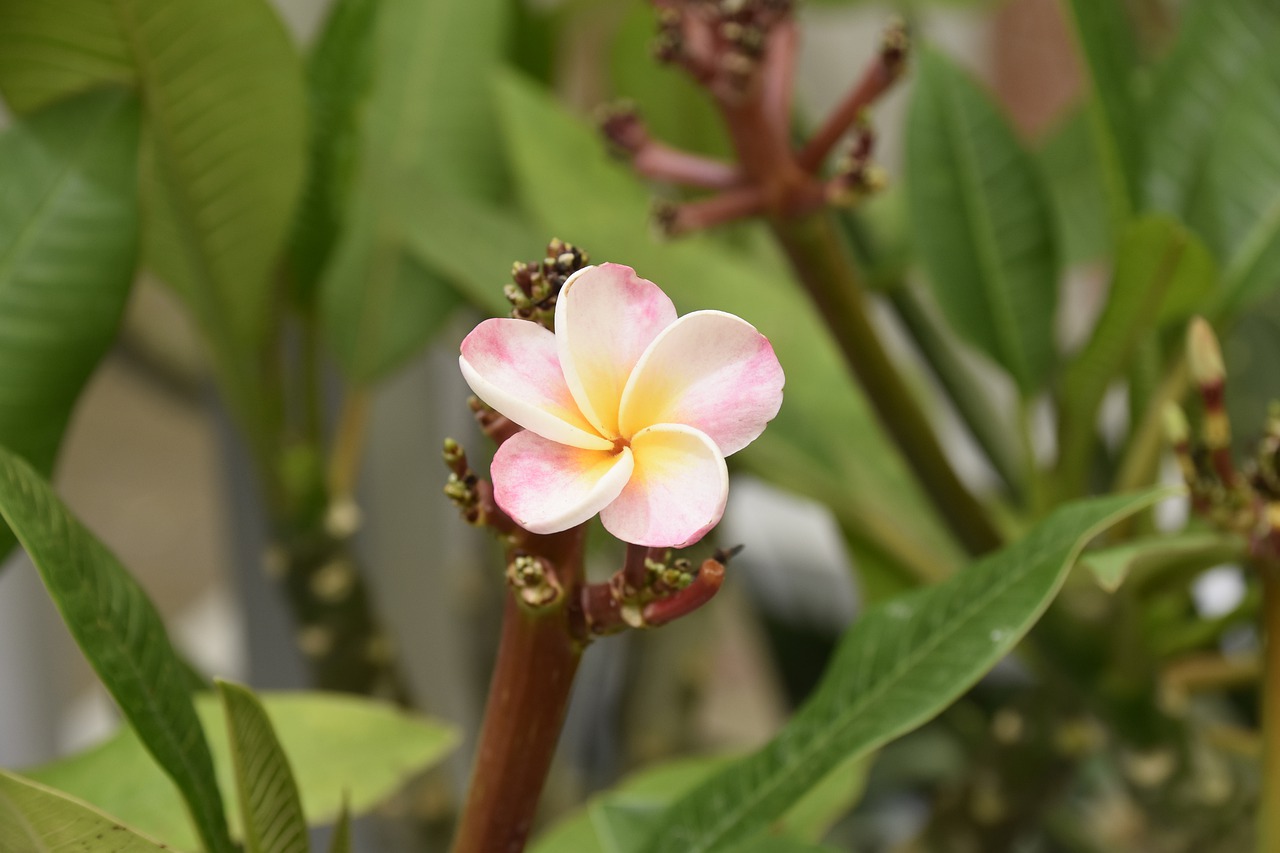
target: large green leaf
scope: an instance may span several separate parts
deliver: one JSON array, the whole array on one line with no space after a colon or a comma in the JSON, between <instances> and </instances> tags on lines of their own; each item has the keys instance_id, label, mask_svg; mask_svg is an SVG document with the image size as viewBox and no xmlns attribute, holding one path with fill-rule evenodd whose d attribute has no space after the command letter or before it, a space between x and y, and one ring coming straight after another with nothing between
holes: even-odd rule
<instances>
[{"instance_id":1,"label":"large green leaf","mask_svg":"<svg viewBox=\"0 0 1280 853\"><path fill-rule=\"evenodd\" d=\"M310 107L309 170L292 237L292 273L295 299L304 305L310 305L323 270L339 237L358 162L361 132L360 120L373 77L374 30L378 5L376 0L340 0L334 4L307 61L308 102Z\"/></svg>"},{"instance_id":2,"label":"large green leaf","mask_svg":"<svg viewBox=\"0 0 1280 853\"><path fill-rule=\"evenodd\" d=\"M85 804L26 779L0 770L0 853L157 853L167 848L144 837L139 833Z\"/></svg>"},{"instance_id":3,"label":"large green leaf","mask_svg":"<svg viewBox=\"0 0 1280 853\"><path fill-rule=\"evenodd\" d=\"M507 314L512 307L503 294L503 284L509 282L512 262L519 260L533 261L540 258L548 241L547 237L520 213L467 196L428 192L424 189L406 217L406 245L415 258L452 284L462 296L483 311L499 316Z\"/></svg>"},{"instance_id":4,"label":"large green leaf","mask_svg":"<svg viewBox=\"0 0 1280 853\"><path fill-rule=\"evenodd\" d=\"M1243 83L1220 116L1218 128L1210 147L1195 205L1188 215L1200 227L1223 264L1223 287L1213 313L1232 313L1280 288L1280 61L1275 68L1261 67ZM1277 44L1280 44L1280 26L1276 27Z\"/></svg>"},{"instance_id":5,"label":"large green leaf","mask_svg":"<svg viewBox=\"0 0 1280 853\"><path fill-rule=\"evenodd\" d=\"M1118 233L1138 206L1139 189L1142 176L1144 139L1141 118L1132 89L1137 55L1135 37L1123 3L1112 0L1070 0L1067 4L1089 78L1091 94L1087 107L1095 141L1100 157L1113 228Z\"/></svg>"},{"instance_id":6,"label":"large green leaf","mask_svg":"<svg viewBox=\"0 0 1280 853\"><path fill-rule=\"evenodd\" d=\"M1035 153L1041 173L1046 177L1058 227L1058 241L1064 263L1073 264L1097 260L1111 253L1114 238L1110 226L1107 197L1096 137L1092 134L1088 109L1080 109L1072 112L1047 135Z\"/></svg>"},{"instance_id":7,"label":"large green leaf","mask_svg":"<svg viewBox=\"0 0 1280 853\"><path fill-rule=\"evenodd\" d=\"M446 756L457 745L458 733L451 726L374 701L349 695L314 693L266 693L259 696L295 775L305 813L313 824L329 823L339 817L345 797L353 814L368 812L419 772ZM74 795L181 849L192 849L197 842L172 790L131 731L123 728L105 742L79 754L24 772L31 778ZM215 696L202 693L195 701L200 721L214 755L221 789L229 799L235 796L225 717Z\"/></svg>"},{"instance_id":8,"label":"large green leaf","mask_svg":"<svg viewBox=\"0 0 1280 853\"><path fill-rule=\"evenodd\" d=\"M281 297L274 276L302 184L305 155L305 93L300 60L282 25L265 0L113 0L119 23L132 47L147 118L144 170L145 249L156 272L183 295L211 343L234 396L259 383L257 353L272 330L272 316Z\"/></svg>"},{"instance_id":9,"label":"large green leaf","mask_svg":"<svg viewBox=\"0 0 1280 853\"><path fill-rule=\"evenodd\" d=\"M735 761L730 755L676 759L637 772L606 792L594 797L582 808L565 817L539 837L531 848L531 853L638 853L649 835L655 830L664 810L680 797ZM863 790L870 761L860 760L838 768L769 829L772 834L797 844L821 838L839 816L851 809Z\"/></svg>"},{"instance_id":10,"label":"large green leaf","mask_svg":"<svg viewBox=\"0 0 1280 853\"><path fill-rule=\"evenodd\" d=\"M238 406L253 405L246 389L255 385L256 349L264 343L278 295L271 279L301 186L305 153L305 104L300 61L282 25L265 0L73 0L51 4L41 0L7 0L0 7L0 45L17 45L17 54L0 62L0 87L20 111L107 81L129 81L141 91L146 119L144 174L145 248L150 265L186 298L207 336Z\"/></svg>"},{"instance_id":11,"label":"large green leaf","mask_svg":"<svg viewBox=\"0 0 1280 853\"><path fill-rule=\"evenodd\" d=\"M498 100L510 161L525 205L546 232L585 247L595 260L628 263L666 289L682 312L704 308L732 311L754 324L770 338L788 378L781 414L752 446L734 458L763 477L828 504L855 536L873 537L899 558L912 561L920 574L944 575L956 562L959 551L932 514L897 452L882 434L824 326L800 291L703 237L690 237L674 243L658 243L645 226L651 199L647 190L626 168L609 159L592 128L556 105L547 94L517 76L499 78ZM906 533L901 519L912 519L910 534Z\"/></svg>"},{"instance_id":12,"label":"large green leaf","mask_svg":"<svg viewBox=\"0 0 1280 853\"><path fill-rule=\"evenodd\" d=\"M51 469L73 406L89 375L112 342L132 283L138 233L136 188L137 102L119 89L86 95L23 118L0 137L0 300L0 441L47 475ZM6 528L0 534L0 552L7 551L14 541Z\"/></svg>"},{"instance_id":13,"label":"large green leaf","mask_svg":"<svg viewBox=\"0 0 1280 853\"><path fill-rule=\"evenodd\" d=\"M959 333L1009 371L1026 397L1038 391L1054 364L1053 319L1056 301L1058 267L1054 228L1047 193L1033 162L992 100L960 69L935 51L924 51L910 111L907 135L907 185L913 235L940 306Z\"/></svg>"},{"instance_id":14,"label":"large green leaf","mask_svg":"<svg viewBox=\"0 0 1280 853\"><path fill-rule=\"evenodd\" d=\"M30 556L73 637L149 753L177 787L208 851L215 853L232 850L211 756L192 703L186 670L171 645L162 622L149 599L116 558L72 516L43 479L29 465L6 450L0 449L0 513ZM119 787L120 779L108 773L103 776ZM180 816L183 809L175 802L171 807Z\"/></svg>"},{"instance_id":15,"label":"large green leaf","mask_svg":"<svg viewBox=\"0 0 1280 853\"><path fill-rule=\"evenodd\" d=\"M1160 322L1183 321L1212 295L1217 277L1213 259L1196 236L1175 221L1163 215L1151 215L1134 221L1121 238L1108 299L1087 343L1065 369L1059 411L1059 471L1069 495L1080 490L1088 473L1098 411L1109 385L1126 372L1138 346L1148 339Z\"/></svg>"},{"instance_id":16,"label":"large green leaf","mask_svg":"<svg viewBox=\"0 0 1280 853\"><path fill-rule=\"evenodd\" d=\"M502 53L508 5L504 0L388 0L380 5L374 32L373 83L364 120L360 161L345 229L321 284L322 317L326 334L343 371L356 382L373 382L398 366L439 329L457 302L454 292L404 252L406 210L423 202L420 191L493 198L502 187L498 141L488 89L488 74ZM351 62L359 63L367 54L352 50Z\"/></svg>"},{"instance_id":17,"label":"large green leaf","mask_svg":"<svg viewBox=\"0 0 1280 853\"><path fill-rule=\"evenodd\" d=\"M246 853L307 853L309 847L306 822L290 765L264 708L251 691L241 686L217 680L216 688L227 723L228 741L233 765Z\"/></svg>"},{"instance_id":18,"label":"large green leaf","mask_svg":"<svg viewBox=\"0 0 1280 853\"><path fill-rule=\"evenodd\" d=\"M118 22L113 4L107 0L59 0L55 3L38 0L5 0L0 6L0 91L13 111L22 115L59 99L110 83L131 85L135 78L132 56Z\"/></svg>"},{"instance_id":19,"label":"large green leaf","mask_svg":"<svg viewBox=\"0 0 1280 853\"><path fill-rule=\"evenodd\" d=\"M1148 492L1138 495L1112 496L1060 507L1016 544L974 563L945 582L868 609L845 635L819 688L777 736L758 752L725 768L675 804L664 816L662 828L650 839L644 850L700 853L749 839L786 811L840 762L851 760L919 726L946 707L1010 651L1050 604L1073 562L1090 539L1120 519L1154 502L1162 493Z\"/></svg>"},{"instance_id":20,"label":"large green leaf","mask_svg":"<svg viewBox=\"0 0 1280 853\"><path fill-rule=\"evenodd\" d=\"M1280 5L1270 0L1198 0L1189 4L1175 48L1155 76L1147 114L1147 170L1144 185L1148 205L1178 215L1185 214L1210 144L1221 124L1223 107L1235 90L1263 63L1276 61L1275 45L1280 42Z\"/></svg>"}]
</instances>

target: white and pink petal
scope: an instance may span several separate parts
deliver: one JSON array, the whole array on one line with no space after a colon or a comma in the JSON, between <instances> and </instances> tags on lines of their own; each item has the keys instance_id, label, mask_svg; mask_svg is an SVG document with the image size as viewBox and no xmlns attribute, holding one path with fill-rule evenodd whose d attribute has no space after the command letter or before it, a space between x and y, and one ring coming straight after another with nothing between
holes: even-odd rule
<instances>
[{"instance_id":1,"label":"white and pink petal","mask_svg":"<svg viewBox=\"0 0 1280 853\"><path fill-rule=\"evenodd\" d=\"M725 457L743 448L760 435L781 406L784 374L769 341L747 322L734 315L717 311L701 311L688 314L666 328L651 344L637 364L624 391L620 408L620 430L625 438L654 423L680 423L693 427L710 437Z\"/></svg>"},{"instance_id":2,"label":"white and pink petal","mask_svg":"<svg viewBox=\"0 0 1280 853\"><path fill-rule=\"evenodd\" d=\"M606 530L622 541L650 547L684 547L701 539L722 518L728 494L728 475L725 460L714 442L700 431L681 424L659 424L641 430L631 438L630 448L634 456L634 469L625 488L600 514Z\"/></svg>"},{"instance_id":3,"label":"white and pink petal","mask_svg":"<svg viewBox=\"0 0 1280 853\"><path fill-rule=\"evenodd\" d=\"M581 448L603 450L612 448L612 442L601 437L595 428L581 413L566 383L559 359L555 337L550 331L530 321L504 318L483 321L461 343L460 367L465 380L480 399L517 424L549 440Z\"/></svg>"},{"instance_id":4,"label":"white and pink petal","mask_svg":"<svg viewBox=\"0 0 1280 853\"><path fill-rule=\"evenodd\" d=\"M678 318L674 305L657 285L638 276L631 267L607 263L578 270L564 285L557 299L555 325L559 358L567 384L583 415L606 437L618 437L618 410L624 387L635 365L652 341Z\"/></svg>"},{"instance_id":5,"label":"white and pink petal","mask_svg":"<svg viewBox=\"0 0 1280 853\"><path fill-rule=\"evenodd\" d=\"M624 447L618 452L576 448L550 441L525 430L505 440L496 453L491 468L495 500L499 507L523 528L537 534L550 534L565 530L587 521L617 499L631 478L635 459L631 450Z\"/></svg>"}]
</instances>

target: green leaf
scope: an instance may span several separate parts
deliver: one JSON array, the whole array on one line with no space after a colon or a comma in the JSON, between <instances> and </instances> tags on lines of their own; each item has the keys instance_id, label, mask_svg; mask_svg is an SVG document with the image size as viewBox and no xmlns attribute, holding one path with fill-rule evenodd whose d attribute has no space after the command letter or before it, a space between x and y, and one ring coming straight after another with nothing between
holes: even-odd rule
<instances>
[{"instance_id":1,"label":"green leaf","mask_svg":"<svg viewBox=\"0 0 1280 853\"><path fill-rule=\"evenodd\" d=\"M658 832L647 842L646 851L680 850L689 853L725 849L732 843L748 839L790 808L838 764L864 754L925 723L963 693L1015 646L1049 605L1078 554L1091 539L1116 521L1154 502L1163 492L1100 498L1060 507L1020 541L969 566L943 583L868 609L844 636L821 684L804 706L767 746L716 774L669 809Z\"/></svg>"},{"instance_id":2,"label":"green leaf","mask_svg":"<svg viewBox=\"0 0 1280 853\"><path fill-rule=\"evenodd\" d=\"M563 818L535 840L529 853L635 853L647 834L654 828L653 819L677 798L729 764L733 759L728 756L706 756L671 760L632 774L611 789L590 799L586 805Z\"/></svg>"},{"instance_id":3,"label":"green leaf","mask_svg":"<svg viewBox=\"0 0 1280 853\"><path fill-rule=\"evenodd\" d=\"M430 194L424 190L418 196L419 202L411 206L405 221L406 246L417 260L453 285L459 294L483 311L500 316L508 314L512 307L503 294L503 281L509 281L512 262L521 259L532 261L540 258L549 240L524 217L510 210L462 195Z\"/></svg>"},{"instance_id":4,"label":"green leaf","mask_svg":"<svg viewBox=\"0 0 1280 853\"><path fill-rule=\"evenodd\" d=\"M1119 245L1115 269L1107 301L1086 345L1071 361L1064 374L1059 416L1059 471L1068 495L1082 489L1093 449L1098 410L1109 385L1128 370L1138 346L1150 338L1160 324L1185 321L1212 294L1217 277L1213 259L1195 235L1167 216L1152 215L1135 220L1125 231Z\"/></svg>"},{"instance_id":5,"label":"green leaf","mask_svg":"<svg viewBox=\"0 0 1280 853\"><path fill-rule=\"evenodd\" d=\"M510 162L524 205L548 236L557 236L586 248L594 260L625 263L666 289L682 312L705 308L732 311L757 326L771 341L787 376L786 398L779 415L759 439L733 460L765 478L829 505L854 536L868 537L925 576L943 575L957 562L959 551L927 505L896 450L883 435L821 320L799 290L702 236L659 244L646 226L650 202L649 190L625 168L609 158L592 128L556 105L547 94L516 75L499 77L498 102ZM903 518L913 519L909 535L903 530Z\"/></svg>"},{"instance_id":6,"label":"green leaf","mask_svg":"<svg viewBox=\"0 0 1280 853\"><path fill-rule=\"evenodd\" d=\"M251 691L241 686L218 680L215 684L226 720L229 746L235 775L246 853L307 853L309 847L306 822L290 765L264 708Z\"/></svg>"},{"instance_id":7,"label":"green leaf","mask_svg":"<svg viewBox=\"0 0 1280 853\"><path fill-rule=\"evenodd\" d=\"M265 0L116 0L117 19L132 48L146 111L148 133L144 149L145 247L152 268L185 298L207 337L235 396L260 383L256 372L258 350L273 330L271 321L280 293L272 280L301 188L305 158L305 93L300 60L282 25Z\"/></svg>"},{"instance_id":8,"label":"green leaf","mask_svg":"<svg viewBox=\"0 0 1280 853\"><path fill-rule=\"evenodd\" d=\"M1232 314L1276 290L1280 283L1280 144L1280 62L1274 69L1261 67L1243 83L1220 115L1218 129L1209 150L1199 195L1189 216L1204 232L1216 254L1223 260L1223 286L1213 314Z\"/></svg>"},{"instance_id":9,"label":"green leaf","mask_svg":"<svg viewBox=\"0 0 1280 853\"><path fill-rule=\"evenodd\" d=\"M1206 568L1220 563L1241 560L1246 552L1246 544L1237 537L1202 531L1186 531L1178 534L1148 537L1091 552L1082 557L1080 563L1093 574L1099 586L1112 594L1131 577L1144 580L1187 567Z\"/></svg>"},{"instance_id":10,"label":"green leaf","mask_svg":"<svg viewBox=\"0 0 1280 853\"><path fill-rule=\"evenodd\" d=\"M151 853L168 849L87 805L58 792L0 769L0 853Z\"/></svg>"},{"instance_id":11,"label":"green leaf","mask_svg":"<svg viewBox=\"0 0 1280 853\"><path fill-rule=\"evenodd\" d=\"M339 0L333 7L307 61L308 102L310 107L309 170L294 226L291 249L294 296L302 305L310 305L333 246L338 242L359 159L361 111L372 85L376 13L378 6L375 0Z\"/></svg>"},{"instance_id":12,"label":"green leaf","mask_svg":"<svg viewBox=\"0 0 1280 853\"><path fill-rule=\"evenodd\" d=\"M838 853L837 848L806 842L791 838L766 836L754 839L743 844L734 846L733 853Z\"/></svg>"},{"instance_id":13,"label":"green leaf","mask_svg":"<svg viewBox=\"0 0 1280 853\"><path fill-rule=\"evenodd\" d=\"M1271 0L1199 0L1188 5L1176 46L1156 74L1147 112L1148 167L1144 182L1145 196L1149 206L1178 215L1186 214L1210 144L1222 122L1222 109L1240 85L1263 64L1276 62L1274 46L1280 41L1280 7Z\"/></svg>"},{"instance_id":14,"label":"green leaf","mask_svg":"<svg viewBox=\"0 0 1280 853\"><path fill-rule=\"evenodd\" d=\"M1069 0L1068 7L1089 78L1091 94L1086 107L1102 166L1102 173L1108 199L1113 233L1117 233L1137 208L1143 167L1143 132L1140 113L1132 91L1132 83L1137 55L1135 37L1123 3L1112 0Z\"/></svg>"},{"instance_id":15,"label":"green leaf","mask_svg":"<svg viewBox=\"0 0 1280 853\"><path fill-rule=\"evenodd\" d=\"M1067 265L1097 260L1111 253L1115 237L1110 226L1107 196L1096 138L1093 134L1087 109L1075 110L1049 133L1035 153L1040 171L1046 178L1057 224L1058 244Z\"/></svg>"},{"instance_id":16,"label":"green leaf","mask_svg":"<svg viewBox=\"0 0 1280 853\"><path fill-rule=\"evenodd\" d=\"M401 364L441 327L458 301L452 290L405 253L406 211L436 192L494 198L502 189L498 141L488 90L488 75L502 53L508 8L506 0L388 0L380 5L375 30L373 82L364 122L360 160L345 230L321 285L321 314L326 335L342 369L354 382L374 382Z\"/></svg>"},{"instance_id":17,"label":"green leaf","mask_svg":"<svg viewBox=\"0 0 1280 853\"><path fill-rule=\"evenodd\" d=\"M0 90L13 113L25 114L64 98L109 84L133 85L136 77L128 45L120 29L112 4L103 0L59 0L55 4L42 0L5 0L0 6Z\"/></svg>"},{"instance_id":18,"label":"green leaf","mask_svg":"<svg viewBox=\"0 0 1280 853\"><path fill-rule=\"evenodd\" d=\"M304 811L314 825L336 820L346 799L352 814L365 814L421 771L444 758L458 743L458 733L452 726L378 702L348 695L307 692L261 693L259 697L293 769ZM31 778L84 799L149 834L183 849L197 844L168 783L129 729L121 729L105 742L76 755L25 772ZM228 798L235 796L225 717L213 694L200 694L196 702L199 719L216 760L219 784Z\"/></svg>"},{"instance_id":19,"label":"green leaf","mask_svg":"<svg viewBox=\"0 0 1280 853\"><path fill-rule=\"evenodd\" d=\"M189 694L186 670L169 641L162 622L149 599L116 558L72 516L43 479L27 463L0 448L0 513L30 556L73 637L149 753L177 787L208 851L215 853L232 850L211 757ZM123 783L109 771L104 777L117 787ZM179 816L183 811L176 802L170 808Z\"/></svg>"},{"instance_id":20,"label":"green leaf","mask_svg":"<svg viewBox=\"0 0 1280 853\"><path fill-rule=\"evenodd\" d=\"M1058 269L1053 222L1046 191L1032 161L995 105L968 75L935 51L924 51L909 116L907 135L907 187L914 238L941 308L959 333L1009 371L1025 397L1041 388L1054 363L1053 328Z\"/></svg>"},{"instance_id":21,"label":"green leaf","mask_svg":"<svg viewBox=\"0 0 1280 853\"><path fill-rule=\"evenodd\" d=\"M91 372L113 341L132 282L137 246L136 152L139 120L136 101L120 90L92 93L30 115L0 136L0 310L0 441L47 476L51 469L74 405ZM8 529L0 530L0 553L8 551L14 541Z\"/></svg>"},{"instance_id":22,"label":"green leaf","mask_svg":"<svg viewBox=\"0 0 1280 853\"><path fill-rule=\"evenodd\" d=\"M332 831L329 849L329 853L352 853L350 810L344 801Z\"/></svg>"},{"instance_id":23,"label":"green leaf","mask_svg":"<svg viewBox=\"0 0 1280 853\"><path fill-rule=\"evenodd\" d=\"M733 756L707 756L669 760L632 774L610 790L591 798L586 805L563 818L534 841L529 853L636 853L656 827L664 809L677 799L736 760ZM861 760L840 766L782 818L771 825L770 831L787 843L800 844L820 838L837 818L852 808L864 788L869 761Z\"/></svg>"}]
</instances>

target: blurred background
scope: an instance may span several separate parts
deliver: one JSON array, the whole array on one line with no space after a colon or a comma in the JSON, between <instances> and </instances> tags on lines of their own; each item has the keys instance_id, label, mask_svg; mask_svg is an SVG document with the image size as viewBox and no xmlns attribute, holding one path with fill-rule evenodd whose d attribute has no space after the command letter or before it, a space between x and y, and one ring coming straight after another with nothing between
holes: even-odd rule
<instances>
[{"instance_id":1,"label":"blurred background","mask_svg":"<svg viewBox=\"0 0 1280 853\"><path fill-rule=\"evenodd\" d=\"M189 319L166 287L145 279L134 289L123 334L78 404L58 465L55 483L71 508L118 554L161 608L179 645L199 667L265 688L304 686L305 676L284 603L264 575L260 502L243 447L210 382L206 359ZM838 525L825 508L737 473L719 543L747 545L716 605L661 632L623 635L596 643L585 659L546 807L553 813L644 763L679 754L742 749L769 738L815 681L839 631L856 616L860 595ZM358 544L422 707L463 727L468 741L450 764L440 806L462 794L496 638L501 579L493 543L461 524L443 494L439 447L448 434L478 445L456 366L457 342L481 315L460 309L427 351L378 386L359 494L364 520ZM1071 128L1063 126L1081 97L1081 70L1059 0L953 1L912 6L916 35L942 47L988 85L1027 141L1056 152L1051 179L1072 180ZM72 751L102 736L115 725L111 703L79 655L23 554L15 551L0 588L0 766L19 767ZM554 39L546 75L565 104L582 115L631 90L654 26L649 5L621 0L516 0L523 23L509 48L518 62L523 38ZM818 121L858 77L898 7L867 2L811 2L803 5L797 106L808 124ZM1076 264L1057 323L1064 347L1078 339L1096 311L1104 268ZM877 158L895 184L903 167L902 131L911 73L875 111ZM330 4L318 0L272 0L300 46L313 40ZM946 428L943 434L965 478L979 488L992 478L960 429ZM1139 1L1134 10L1151 17L1144 31L1157 40L1173 32L1168 3ZM1229 609L1242 584L1230 573L1216 575L1204 607ZM1274 327L1264 311L1244 321L1264 341ZM1249 347L1244 333L1229 362L1244 362ZM604 573L617 556L604 551L592 558ZM633 264L644 275L644 258L593 258ZM998 394L1008 392L993 371L990 381ZM709 128L708 148L725 146Z\"/></svg>"}]
</instances>

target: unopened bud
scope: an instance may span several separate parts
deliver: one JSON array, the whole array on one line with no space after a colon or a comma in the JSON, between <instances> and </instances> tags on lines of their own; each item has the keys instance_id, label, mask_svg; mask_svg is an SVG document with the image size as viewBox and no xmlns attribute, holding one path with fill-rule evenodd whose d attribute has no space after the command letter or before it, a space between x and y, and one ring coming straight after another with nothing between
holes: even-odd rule
<instances>
[{"instance_id":1,"label":"unopened bud","mask_svg":"<svg viewBox=\"0 0 1280 853\"><path fill-rule=\"evenodd\" d=\"M1218 340L1210 324L1203 317L1195 317L1189 323L1187 337L1187 354L1188 364L1193 381L1202 388L1219 384L1225 381L1226 375L1225 366Z\"/></svg>"}]
</instances>

